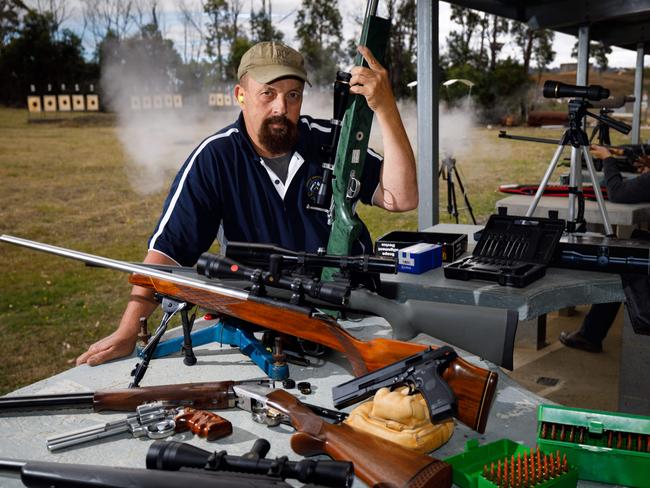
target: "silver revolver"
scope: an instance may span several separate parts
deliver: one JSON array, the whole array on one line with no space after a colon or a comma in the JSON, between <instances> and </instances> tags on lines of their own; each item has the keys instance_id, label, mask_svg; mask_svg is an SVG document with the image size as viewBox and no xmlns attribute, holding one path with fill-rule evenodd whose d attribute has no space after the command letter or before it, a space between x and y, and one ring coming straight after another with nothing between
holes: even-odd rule
<instances>
[{"instance_id":1,"label":"silver revolver","mask_svg":"<svg viewBox=\"0 0 650 488\"><path fill-rule=\"evenodd\" d=\"M96 425L46 439L47 447L52 452L60 449L129 431L134 437L142 437L146 436L153 439L159 439L174 434L176 428L174 417L177 411L165 408L161 402L154 402L138 406L135 413L128 415L125 419Z\"/></svg>"}]
</instances>

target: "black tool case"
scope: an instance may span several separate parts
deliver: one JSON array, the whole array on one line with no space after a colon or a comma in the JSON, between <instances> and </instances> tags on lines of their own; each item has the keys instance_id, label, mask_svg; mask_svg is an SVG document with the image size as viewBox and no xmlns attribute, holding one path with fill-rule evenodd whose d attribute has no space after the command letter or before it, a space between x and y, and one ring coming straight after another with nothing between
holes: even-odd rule
<instances>
[{"instance_id":1,"label":"black tool case","mask_svg":"<svg viewBox=\"0 0 650 488\"><path fill-rule=\"evenodd\" d=\"M619 273L636 273L650 275L650 242L646 240L619 239L596 235L585 235L576 234L563 236L558 245L551 266L596 271Z\"/></svg>"},{"instance_id":2,"label":"black tool case","mask_svg":"<svg viewBox=\"0 0 650 488\"><path fill-rule=\"evenodd\" d=\"M444 267L445 278L466 280L477 279L496 282L503 286L523 287L545 275L546 268L553 256L557 244L563 232L565 225L564 220L502 215L491 215L471 256L462 258Z\"/></svg>"}]
</instances>

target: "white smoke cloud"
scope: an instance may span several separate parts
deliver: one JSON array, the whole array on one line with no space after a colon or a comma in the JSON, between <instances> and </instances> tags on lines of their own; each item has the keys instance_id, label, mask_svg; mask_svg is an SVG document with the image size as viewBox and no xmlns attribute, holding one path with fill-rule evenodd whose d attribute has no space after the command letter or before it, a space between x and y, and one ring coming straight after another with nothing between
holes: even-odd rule
<instances>
[{"instance_id":1,"label":"white smoke cloud","mask_svg":"<svg viewBox=\"0 0 650 488\"><path fill-rule=\"evenodd\" d=\"M102 71L102 85L109 108L117 114L118 122L117 135L128 158L127 171L132 187L141 194L147 194L168 188L173 176L196 146L207 136L234 122L239 112L237 107L211 109L208 105L208 93L184 94L182 108L154 108L146 109L142 108L143 96L150 96L153 104L154 95L170 94L172 90L166 89L167 82L145 68L127 68L118 62L104 64ZM140 102L140 109L134 110L131 97L137 97Z\"/></svg>"},{"instance_id":2,"label":"white smoke cloud","mask_svg":"<svg viewBox=\"0 0 650 488\"><path fill-rule=\"evenodd\" d=\"M458 159L464 159L470 157L474 152L474 145L475 141L472 136L477 122L475 116L476 112L474 108L470 97L465 97L458 106L449 106L442 102L439 107L439 151L442 156L452 156Z\"/></svg>"}]
</instances>

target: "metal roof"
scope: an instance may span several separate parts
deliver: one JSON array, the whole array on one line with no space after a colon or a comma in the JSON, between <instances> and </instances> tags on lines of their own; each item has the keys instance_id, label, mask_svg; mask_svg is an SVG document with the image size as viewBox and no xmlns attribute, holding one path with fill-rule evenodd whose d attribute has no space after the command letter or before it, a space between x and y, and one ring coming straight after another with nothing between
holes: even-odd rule
<instances>
[{"instance_id":1,"label":"metal roof","mask_svg":"<svg viewBox=\"0 0 650 488\"><path fill-rule=\"evenodd\" d=\"M542 0L447 0L453 4L524 22L532 27L549 29L576 36L580 27L588 24L590 39L600 41L606 45L619 47L636 51L639 43L643 43L646 50L650 49L650 0L582 0L578 1Z\"/></svg>"}]
</instances>

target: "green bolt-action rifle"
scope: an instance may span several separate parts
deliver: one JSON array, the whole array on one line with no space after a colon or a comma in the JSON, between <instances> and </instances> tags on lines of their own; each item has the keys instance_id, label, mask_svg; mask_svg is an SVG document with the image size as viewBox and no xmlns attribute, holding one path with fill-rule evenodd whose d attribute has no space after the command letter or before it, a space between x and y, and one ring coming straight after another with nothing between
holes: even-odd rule
<instances>
[{"instance_id":1,"label":"green bolt-action rifle","mask_svg":"<svg viewBox=\"0 0 650 488\"><path fill-rule=\"evenodd\" d=\"M333 173L332 190L332 208L331 212L332 226L326 253L333 255L350 255L354 243L358 238L363 224L356 215L353 206L360 188L373 115L373 111L368 107L365 97L361 95L351 95L341 128ZM383 63L389 31L389 22L385 19L376 16L377 0L370 0L366 10L360 44L368 47L378 61ZM323 280L331 280L337 270L333 268L324 268L322 276ZM358 53L354 65L367 66L362 56Z\"/></svg>"}]
</instances>

